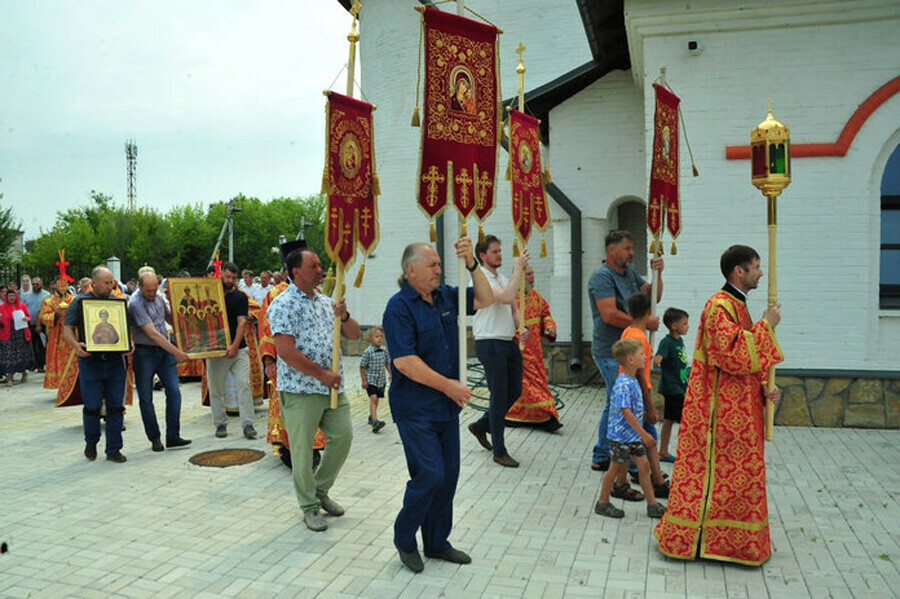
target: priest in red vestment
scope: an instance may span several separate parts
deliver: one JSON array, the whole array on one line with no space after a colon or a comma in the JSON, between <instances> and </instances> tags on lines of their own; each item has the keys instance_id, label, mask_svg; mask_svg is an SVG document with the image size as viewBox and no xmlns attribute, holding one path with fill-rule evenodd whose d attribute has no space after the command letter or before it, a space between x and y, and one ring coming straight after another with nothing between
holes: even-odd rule
<instances>
[{"instance_id":1,"label":"priest in red vestment","mask_svg":"<svg viewBox=\"0 0 900 599\"><path fill-rule=\"evenodd\" d=\"M552 342L556 340L556 324L552 317L548 302L534 287L534 269L528 265L525 274L524 308L520 305L518 295L516 299L520 316L529 332L522 351L523 369L522 394L506 414L506 425L513 427L523 425L530 425L551 432L562 427L555 405L555 398L548 385L548 376L544 361L542 342L544 338Z\"/></svg>"},{"instance_id":2,"label":"priest in red vestment","mask_svg":"<svg viewBox=\"0 0 900 599\"><path fill-rule=\"evenodd\" d=\"M771 552L767 504L764 447L766 387L769 369L784 359L773 330L781 319L779 303L766 309L761 320L753 324L746 303L746 292L756 288L762 275L757 251L738 244L726 250L721 259L721 268L727 282L723 288L708 300L702 312L683 414L667 510L655 531L660 551L667 556L680 559L704 558L748 565L760 565L769 559ZM775 389L770 398L777 401L779 391Z\"/></svg>"}]
</instances>

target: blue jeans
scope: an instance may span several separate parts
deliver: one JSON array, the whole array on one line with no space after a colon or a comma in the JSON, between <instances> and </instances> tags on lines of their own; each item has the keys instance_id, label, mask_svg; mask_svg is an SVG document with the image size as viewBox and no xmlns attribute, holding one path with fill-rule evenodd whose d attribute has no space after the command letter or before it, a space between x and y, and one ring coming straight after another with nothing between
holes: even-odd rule
<instances>
[{"instance_id":1,"label":"blue jeans","mask_svg":"<svg viewBox=\"0 0 900 599\"><path fill-rule=\"evenodd\" d=\"M125 357L118 354L107 354L102 357L78 358L80 390L83 403L83 422L85 443L94 444L99 442L101 434L100 417L104 399L106 403L106 454L110 455L120 450L123 446L122 433L126 379Z\"/></svg>"},{"instance_id":2,"label":"blue jeans","mask_svg":"<svg viewBox=\"0 0 900 599\"><path fill-rule=\"evenodd\" d=\"M485 339L475 341L476 355L484 367L485 376L490 392L489 410L474 423L477 430L490 433L494 456L499 457L508 455L504 440L505 416L522 392L523 365L521 352L516 341L510 340Z\"/></svg>"},{"instance_id":3,"label":"blue jeans","mask_svg":"<svg viewBox=\"0 0 900 599\"><path fill-rule=\"evenodd\" d=\"M594 355L594 360L604 380L606 388L606 399L603 412L598 427L598 439L593 451L592 463L599 463L610 459L608 432L609 409L612 389L619 372L620 364L613 358L601 358ZM658 438L655 425L644 420L643 427L654 439Z\"/></svg>"},{"instance_id":4,"label":"blue jeans","mask_svg":"<svg viewBox=\"0 0 900 599\"><path fill-rule=\"evenodd\" d=\"M453 503L460 471L460 450L459 419L447 421L394 420L403 445L410 479L407 484L402 507L396 518L394 526L394 545L403 552L411 552L417 548L416 532L421 527L424 550L430 553L448 551L451 547L448 538L452 527Z\"/></svg>"},{"instance_id":5,"label":"blue jeans","mask_svg":"<svg viewBox=\"0 0 900 599\"><path fill-rule=\"evenodd\" d=\"M137 345L133 357L133 365L135 384L138 393L141 416L146 435L151 442L158 441L161 435L153 400L153 380L154 374L158 375L165 391L166 399L166 439L176 439L180 437L180 416L181 400L176 359L161 347Z\"/></svg>"}]
</instances>

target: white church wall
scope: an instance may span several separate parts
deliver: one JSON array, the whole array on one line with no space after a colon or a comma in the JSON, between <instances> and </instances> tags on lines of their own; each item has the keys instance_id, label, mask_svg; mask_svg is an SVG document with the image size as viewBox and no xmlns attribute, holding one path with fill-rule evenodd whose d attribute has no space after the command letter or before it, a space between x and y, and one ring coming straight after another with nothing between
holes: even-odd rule
<instances>
[{"instance_id":1,"label":"white church wall","mask_svg":"<svg viewBox=\"0 0 900 599\"><path fill-rule=\"evenodd\" d=\"M757 28L763 21L725 9L730 3L708 1L672 15L670 2L627 2L629 41L633 57L640 56L645 71L633 75L643 88L647 130L652 130L653 93L650 84L664 62L669 82L682 99L682 107L701 177L692 179L686 149L682 142L681 188L683 227L678 256L667 256L666 289L662 308L673 304L690 312L694 328L705 298L722 283L717 264L720 253L733 242L751 245L761 253L764 270L768 270L765 199L749 182L749 161L725 159L725 145L747 145L750 129L765 118L765 98L773 98L775 116L791 128L792 143L833 143L859 104L896 74L896 56L900 55L896 19L883 19L884 2L862 2L863 10L839 13L830 2L814 11L794 3L765 4L753 10L788 11L778 27ZM788 368L870 370L895 369L900 332L897 318L877 310L878 286L879 203L875 164L900 124L900 98L895 96L878 108L863 126L845 157L796 158L792 161L793 181L778 201L778 290L785 320L778 330ZM766 306L765 278L750 296L750 313L757 319ZM686 50L689 40L698 41L703 51L697 56ZM649 151L652 135L645 136L645 151Z\"/></svg>"},{"instance_id":2,"label":"white church wall","mask_svg":"<svg viewBox=\"0 0 900 599\"><path fill-rule=\"evenodd\" d=\"M384 307L390 296L396 292L402 248L412 241L428 241L428 221L415 203L415 190L422 129L409 127L415 96L419 15L412 9L420 3L410 0L366 3L360 21L361 84L367 99L378 107L375 113L376 158L382 194L379 199L380 241L376 253L368 262L363 286L359 291L351 287L348 294L348 308L363 325L380 323ZM505 98L515 94L517 56L514 51L520 40L525 43L526 89L532 89L588 61L591 57L578 11L574 5L530 0L516 2L513 11L510 3L499 0L482 0L475 9L505 31L501 38L502 90ZM494 212L487 220L485 229L503 239L505 262L502 270L508 274L512 267L512 230L508 182L504 178L507 156L506 151L498 150L496 202ZM539 259L540 235L536 231L529 244L537 279L537 289L548 290L553 275L553 234L546 236L551 258ZM448 284L455 285L457 280L457 262L450 242L458 232L456 212L448 209L445 220L445 275ZM469 235L477 237L476 220L469 219ZM551 215L555 218L563 214L558 206L551 204ZM350 282L357 271L355 265L348 276ZM452 4L439 7L453 11Z\"/></svg>"}]
</instances>

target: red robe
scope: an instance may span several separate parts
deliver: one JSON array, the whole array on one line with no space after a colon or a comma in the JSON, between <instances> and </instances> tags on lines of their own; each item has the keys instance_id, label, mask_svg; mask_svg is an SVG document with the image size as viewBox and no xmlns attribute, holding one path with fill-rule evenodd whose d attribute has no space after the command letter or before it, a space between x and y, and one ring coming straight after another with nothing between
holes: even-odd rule
<instances>
[{"instance_id":1,"label":"red robe","mask_svg":"<svg viewBox=\"0 0 900 599\"><path fill-rule=\"evenodd\" d=\"M529 332L522 354L523 364L523 373L522 394L506 414L505 420L533 424L560 420L555 405L555 399L548 385L548 378L543 356L542 337L552 338L547 331L553 331L552 339L555 339L556 324L551 315L548 302L534 288L525 293L524 311L519 305L519 314Z\"/></svg>"},{"instance_id":2,"label":"red robe","mask_svg":"<svg viewBox=\"0 0 900 599\"><path fill-rule=\"evenodd\" d=\"M703 558L759 566L771 557L764 457L764 388L770 367L782 361L783 356L772 329L766 320L753 324L744 302L725 290L715 294L706 304L702 313L678 439L677 454L666 513L655 530L661 553L679 559Z\"/></svg>"},{"instance_id":3,"label":"red robe","mask_svg":"<svg viewBox=\"0 0 900 599\"><path fill-rule=\"evenodd\" d=\"M66 310L73 299L72 295L68 293L61 297L58 293L54 293L44 300L39 315L40 321L47 335L45 374L43 388L48 389L57 389L64 369L70 353L74 355L74 351L63 338L64 320ZM58 309L62 310L57 314Z\"/></svg>"}]
</instances>

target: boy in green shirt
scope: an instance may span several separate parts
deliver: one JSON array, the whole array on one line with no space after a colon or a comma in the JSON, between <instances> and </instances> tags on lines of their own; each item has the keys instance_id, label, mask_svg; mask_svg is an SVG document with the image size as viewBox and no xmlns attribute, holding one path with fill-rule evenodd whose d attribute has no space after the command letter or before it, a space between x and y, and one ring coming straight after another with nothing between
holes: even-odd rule
<instances>
[{"instance_id":1,"label":"boy in green shirt","mask_svg":"<svg viewBox=\"0 0 900 599\"><path fill-rule=\"evenodd\" d=\"M664 412L664 420L661 428L659 454L660 461L675 462L675 457L667 451L674 422L680 423L689 374L689 369L685 352L683 336L687 333L689 315L684 311L677 308L668 308L664 314L663 321L670 333L660 341L653 363L661 367L660 393L665 397Z\"/></svg>"}]
</instances>

